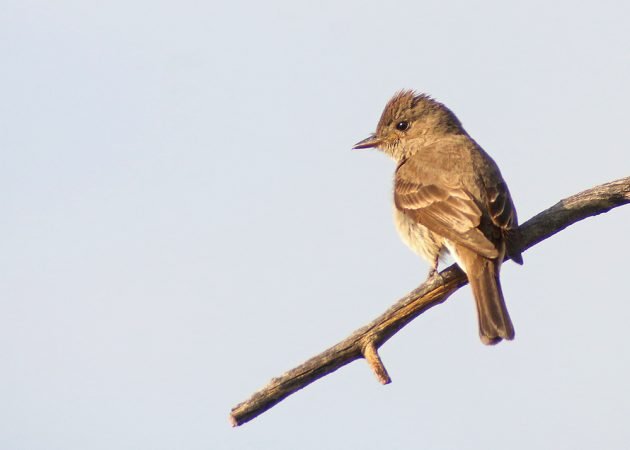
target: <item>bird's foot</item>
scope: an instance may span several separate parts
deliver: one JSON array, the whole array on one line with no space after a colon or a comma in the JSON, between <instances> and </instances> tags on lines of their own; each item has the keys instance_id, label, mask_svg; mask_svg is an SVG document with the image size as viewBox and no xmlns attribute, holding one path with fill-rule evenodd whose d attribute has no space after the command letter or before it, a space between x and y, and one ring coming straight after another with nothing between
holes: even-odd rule
<instances>
[{"instance_id":1,"label":"bird's foot","mask_svg":"<svg viewBox=\"0 0 630 450\"><path fill-rule=\"evenodd\" d=\"M443 278L441 274L438 272L437 268L432 268L429 272L427 278L427 282L432 281L432 280L437 278L440 282L443 282Z\"/></svg>"}]
</instances>

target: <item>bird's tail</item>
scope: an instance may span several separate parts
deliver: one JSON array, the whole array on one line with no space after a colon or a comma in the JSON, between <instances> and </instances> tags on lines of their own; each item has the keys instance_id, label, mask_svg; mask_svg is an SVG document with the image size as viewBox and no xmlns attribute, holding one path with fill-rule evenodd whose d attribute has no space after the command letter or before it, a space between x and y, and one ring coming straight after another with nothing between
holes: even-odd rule
<instances>
[{"instance_id":1,"label":"bird's tail","mask_svg":"<svg viewBox=\"0 0 630 450\"><path fill-rule=\"evenodd\" d=\"M482 257L478 257L483 265L483 268L474 276L469 274L469 280L476 303L478 315L480 337L483 343L490 345L498 343L503 339L510 340L514 339L514 328L507 310L500 283L499 274L496 261L490 260Z\"/></svg>"},{"instance_id":2,"label":"bird's tail","mask_svg":"<svg viewBox=\"0 0 630 450\"><path fill-rule=\"evenodd\" d=\"M486 258L468 249L458 248L458 254L459 258L468 277L476 303L478 316L480 338L484 344L492 345L498 343L503 339L510 340L514 339L514 329L506 307L500 283L499 275L500 265L499 259L494 260Z\"/></svg>"}]
</instances>

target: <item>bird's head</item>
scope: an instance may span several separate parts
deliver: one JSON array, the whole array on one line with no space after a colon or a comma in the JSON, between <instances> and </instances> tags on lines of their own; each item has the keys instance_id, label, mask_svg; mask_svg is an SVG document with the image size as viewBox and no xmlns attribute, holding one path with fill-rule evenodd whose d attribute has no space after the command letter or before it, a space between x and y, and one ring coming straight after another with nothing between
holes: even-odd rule
<instances>
[{"instance_id":1,"label":"bird's head","mask_svg":"<svg viewBox=\"0 0 630 450\"><path fill-rule=\"evenodd\" d=\"M353 149L378 148L398 161L412 154L423 146L433 142L443 136L450 133L464 133L461 124L454 114L446 107L425 94L418 94L410 90L404 90L395 94L385 107L380 119L375 133L354 145Z\"/></svg>"}]
</instances>

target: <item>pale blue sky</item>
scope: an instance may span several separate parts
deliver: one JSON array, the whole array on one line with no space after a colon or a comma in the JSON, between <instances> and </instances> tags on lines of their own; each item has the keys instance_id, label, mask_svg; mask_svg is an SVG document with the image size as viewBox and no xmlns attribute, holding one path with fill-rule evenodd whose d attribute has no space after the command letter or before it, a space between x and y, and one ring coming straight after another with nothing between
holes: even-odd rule
<instances>
[{"instance_id":1,"label":"pale blue sky","mask_svg":"<svg viewBox=\"0 0 630 450\"><path fill-rule=\"evenodd\" d=\"M515 341L490 348L479 343L472 297L467 287L408 326L380 350L394 383L381 387L361 360L308 387L245 426L231 430L226 419L230 409L272 378L330 345L373 318L424 279L428 267L398 240L391 218L392 161L374 151L351 152L351 146L374 129L386 100L401 87L427 92L453 109L470 133L497 161L510 187L522 222L564 197L594 185L629 175L628 108L630 97L630 7L627 2L458 2L432 1L374 2L2 1L0 5L0 209L0 448L9 450L160 449L533 449L624 449L630 440L630 377L628 268L630 206L581 223L525 253L525 266L504 265L503 286L517 334Z\"/></svg>"}]
</instances>

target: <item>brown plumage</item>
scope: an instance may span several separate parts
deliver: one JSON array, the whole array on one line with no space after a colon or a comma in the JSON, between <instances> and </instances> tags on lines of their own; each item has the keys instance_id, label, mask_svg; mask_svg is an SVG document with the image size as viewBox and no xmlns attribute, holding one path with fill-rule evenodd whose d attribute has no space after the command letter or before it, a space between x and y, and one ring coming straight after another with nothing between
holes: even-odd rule
<instances>
[{"instance_id":1,"label":"brown plumage","mask_svg":"<svg viewBox=\"0 0 630 450\"><path fill-rule=\"evenodd\" d=\"M508 188L495 163L466 132L457 118L449 109L427 96L409 91L402 91L394 96L385 107L375 134L357 144L354 148L378 147L397 161L394 186L395 220L398 231L406 244L433 264L430 276L436 271L440 256L449 251L468 276L476 301L481 341L487 344L494 344L504 339L513 339L514 331L504 300L499 279L500 267L506 253L515 261L522 265L522 258L519 249L517 216Z\"/></svg>"}]
</instances>

